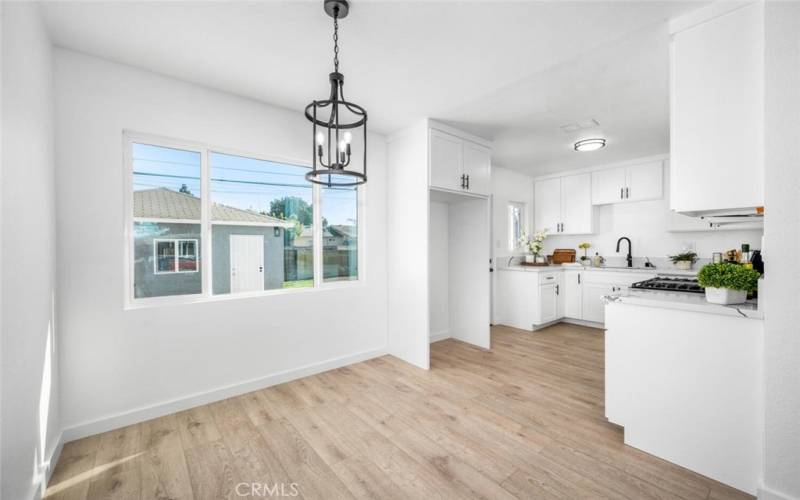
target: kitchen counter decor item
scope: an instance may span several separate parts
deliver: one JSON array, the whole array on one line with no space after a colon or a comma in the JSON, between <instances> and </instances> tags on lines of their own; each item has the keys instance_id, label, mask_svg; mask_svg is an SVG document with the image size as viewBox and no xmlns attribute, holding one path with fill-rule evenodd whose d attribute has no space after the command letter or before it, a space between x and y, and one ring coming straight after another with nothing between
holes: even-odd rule
<instances>
[{"instance_id":1,"label":"kitchen counter decor item","mask_svg":"<svg viewBox=\"0 0 800 500\"><path fill-rule=\"evenodd\" d=\"M690 270L698 258L696 253L692 251L684 252L672 256L668 256L675 266L677 268L681 270Z\"/></svg>"},{"instance_id":2,"label":"kitchen counter decor item","mask_svg":"<svg viewBox=\"0 0 800 500\"><path fill-rule=\"evenodd\" d=\"M706 300L711 303L727 305L732 304L746 303L748 293L756 290L758 286L758 278L762 275L753 269L733 263L707 264L700 270L697 277L699 285L705 288Z\"/></svg>"},{"instance_id":3,"label":"kitchen counter decor item","mask_svg":"<svg viewBox=\"0 0 800 500\"><path fill-rule=\"evenodd\" d=\"M580 259L581 262L587 264L589 263L590 259L587 254L589 248L591 248L591 244L587 242L583 242L578 245L578 248L583 250L584 254Z\"/></svg>"},{"instance_id":4,"label":"kitchen counter decor item","mask_svg":"<svg viewBox=\"0 0 800 500\"><path fill-rule=\"evenodd\" d=\"M543 249L543 243L547 236L547 229L536 232L531 239L524 230L519 239L520 246L528 251L530 254L525 256L525 262L528 263L540 261L538 257ZM544 265L546 265L546 259L541 259L545 261Z\"/></svg>"},{"instance_id":5,"label":"kitchen counter decor item","mask_svg":"<svg viewBox=\"0 0 800 500\"><path fill-rule=\"evenodd\" d=\"M570 263L575 262L576 258L576 251L573 249L555 249L552 256L552 264L559 264Z\"/></svg>"}]
</instances>

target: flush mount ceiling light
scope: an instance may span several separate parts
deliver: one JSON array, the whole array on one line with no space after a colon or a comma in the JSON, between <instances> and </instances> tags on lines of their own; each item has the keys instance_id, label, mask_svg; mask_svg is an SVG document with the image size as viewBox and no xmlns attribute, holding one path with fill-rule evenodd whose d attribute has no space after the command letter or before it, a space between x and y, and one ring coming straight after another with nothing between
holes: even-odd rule
<instances>
[{"instance_id":1,"label":"flush mount ceiling light","mask_svg":"<svg viewBox=\"0 0 800 500\"><path fill-rule=\"evenodd\" d=\"M313 169L304 176L308 181L330 187L339 186L356 186L367 182L367 113L364 108L352 102L348 102L343 95L343 75L339 71L338 20L346 17L349 11L349 2L345 0L324 0L324 11L334 19L334 72L329 74L330 88L330 95L327 99L314 101L305 108L305 115L312 124L312 145ZM351 142L354 134L359 129L363 129L363 168L361 172L346 169L351 163Z\"/></svg>"},{"instance_id":2,"label":"flush mount ceiling light","mask_svg":"<svg viewBox=\"0 0 800 500\"><path fill-rule=\"evenodd\" d=\"M580 140L574 144L574 150L584 152L590 151L594 151L603 148L606 144L606 140L602 138L592 138L590 139Z\"/></svg>"}]
</instances>

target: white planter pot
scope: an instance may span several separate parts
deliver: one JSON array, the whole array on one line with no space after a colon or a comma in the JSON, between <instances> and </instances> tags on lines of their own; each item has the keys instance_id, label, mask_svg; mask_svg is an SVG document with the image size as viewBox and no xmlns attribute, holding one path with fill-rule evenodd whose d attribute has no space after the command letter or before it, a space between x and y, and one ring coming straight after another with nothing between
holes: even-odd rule
<instances>
[{"instance_id":1,"label":"white planter pot","mask_svg":"<svg viewBox=\"0 0 800 500\"><path fill-rule=\"evenodd\" d=\"M711 303L727 305L732 304L738 304L746 302L748 292L740 290L736 290L725 288L717 288L707 287L705 290L706 300Z\"/></svg>"},{"instance_id":2,"label":"white planter pot","mask_svg":"<svg viewBox=\"0 0 800 500\"><path fill-rule=\"evenodd\" d=\"M526 254L525 257L525 262L528 263L533 263L534 261L534 256L530 254Z\"/></svg>"},{"instance_id":3,"label":"white planter pot","mask_svg":"<svg viewBox=\"0 0 800 500\"><path fill-rule=\"evenodd\" d=\"M675 267L680 270L690 270L692 267L693 263L690 261L679 261L675 262Z\"/></svg>"}]
</instances>

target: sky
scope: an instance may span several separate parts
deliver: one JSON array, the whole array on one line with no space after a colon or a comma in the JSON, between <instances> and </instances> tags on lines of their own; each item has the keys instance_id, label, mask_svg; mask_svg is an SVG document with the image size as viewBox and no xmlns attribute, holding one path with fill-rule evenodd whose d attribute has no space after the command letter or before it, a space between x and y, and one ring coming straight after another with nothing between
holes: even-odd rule
<instances>
[{"instance_id":1,"label":"sky","mask_svg":"<svg viewBox=\"0 0 800 500\"><path fill-rule=\"evenodd\" d=\"M268 212L271 200L287 196L297 196L312 204L312 186L304 177L308 167L292 165L211 152L210 156L211 196L212 202L247 210ZM201 168L201 153L144 144L133 144L134 191L164 187L178 192L184 183L193 196L201 196L200 172ZM354 188L322 189L322 216L331 224L353 224L357 216L356 192Z\"/></svg>"}]
</instances>

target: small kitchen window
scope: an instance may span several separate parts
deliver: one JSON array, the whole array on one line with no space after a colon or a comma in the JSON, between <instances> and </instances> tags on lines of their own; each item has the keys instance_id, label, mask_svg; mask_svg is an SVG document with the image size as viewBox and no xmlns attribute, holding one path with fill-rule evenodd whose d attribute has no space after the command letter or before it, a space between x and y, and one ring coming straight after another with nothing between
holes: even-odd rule
<instances>
[{"instance_id":1,"label":"small kitchen window","mask_svg":"<svg viewBox=\"0 0 800 500\"><path fill-rule=\"evenodd\" d=\"M525 204L518 202L509 202L507 209L507 220L508 250L512 252L519 250L520 246L519 241L525 227Z\"/></svg>"},{"instance_id":2,"label":"small kitchen window","mask_svg":"<svg viewBox=\"0 0 800 500\"><path fill-rule=\"evenodd\" d=\"M198 272L197 245L199 240L191 239L156 239L153 241L154 249L154 274Z\"/></svg>"}]
</instances>

